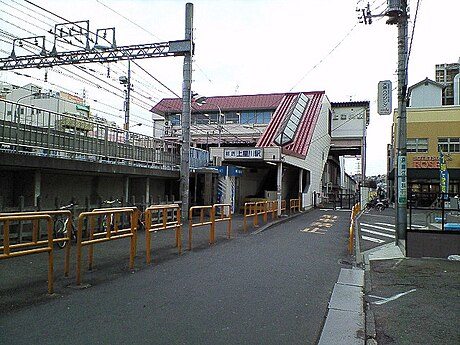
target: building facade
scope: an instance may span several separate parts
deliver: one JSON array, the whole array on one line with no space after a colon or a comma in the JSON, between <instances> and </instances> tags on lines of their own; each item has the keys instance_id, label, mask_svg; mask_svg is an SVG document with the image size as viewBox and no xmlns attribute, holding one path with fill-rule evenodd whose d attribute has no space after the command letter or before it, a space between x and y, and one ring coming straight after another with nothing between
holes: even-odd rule
<instances>
[{"instance_id":1,"label":"building facade","mask_svg":"<svg viewBox=\"0 0 460 345\"><path fill-rule=\"evenodd\" d=\"M215 177L192 175L191 187L206 191L211 190L216 196L213 201L231 200L237 210L241 210L245 201L263 199L284 199L301 198L303 209L312 207L327 199L329 193L356 190L354 180L346 174L339 158L340 154L359 155L364 159L365 131L368 121L369 102L344 103L334 109L324 91L310 92L208 97L205 104L192 103L190 134L192 145L209 150L212 163L220 171L219 176ZM181 118L182 103L179 98L161 100L151 111L165 118L165 137L169 140L179 140L181 136ZM343 112L347 118L340 123L333 119L334 112ZM337 150L331 150L331 143L336 140ZM202 185L205 180L212 181L211 187Z\"/></svg>"},{"instance_id":2,"label":"building facade","mask_svg":"<svg viewBox=\"0 0 460 345\"><path fill-rule=\"evenodd\" d=\"M441 105L438 97L432 106L414 107L407 107L407 159L408 193L426 193L428 199L430 199L429 193L433 194L431 198L435 198L435 194L441 193L440 172L440 159L441 151L446 160L448 175L448 193L458 194L460 190L460 105ZM440 97L439 88L431 81L423 81L414 85L410 89L411 104L417 105L424 102L417 97L424 97L432 100L434 96ZM390 154L389 165L389 173L394 177L395 161L395 154L397 126L397 110L394 114L393 136L393 142L389 149ZM426 84L436 86L431 89L433 94L426 96ZM417 92L421 87L423 92ZM431 200L427 200L428 205Z\"/></svg>"},{"instance_id":3,"label":"building facade","mask_svg":"<svg viewBox=\"0 0 460 345\"><path fill-rule=\"evenodd\" d=\"M460 57L458 63L451 63L437 64L435 67L435 81L445 86L442 97L442 105L459 105L460 103L459 89L460 77Z\"/></svg>"}]
</instances>

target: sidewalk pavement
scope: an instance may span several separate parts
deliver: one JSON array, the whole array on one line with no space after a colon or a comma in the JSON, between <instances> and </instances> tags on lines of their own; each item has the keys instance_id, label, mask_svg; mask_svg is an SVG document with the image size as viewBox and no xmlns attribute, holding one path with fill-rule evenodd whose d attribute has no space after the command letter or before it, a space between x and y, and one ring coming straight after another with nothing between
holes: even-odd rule
<instances>
[{"instance_id":1,"label":"sidewalk pavement","mask_svg":"<svg viewBox=\"0 0 460 345\"><path fill-rule=\"evenodd\" d=\"M366 317L365 345L388 345L392 344L405 345L428 345L432 344L441 345L460 344L459 310L460 306L460 261L453 261L446 259L424 258L408 258L404 256L399 247L392 242L362 253L365 269L363 304Z\"/></svg>"}]
</instances>

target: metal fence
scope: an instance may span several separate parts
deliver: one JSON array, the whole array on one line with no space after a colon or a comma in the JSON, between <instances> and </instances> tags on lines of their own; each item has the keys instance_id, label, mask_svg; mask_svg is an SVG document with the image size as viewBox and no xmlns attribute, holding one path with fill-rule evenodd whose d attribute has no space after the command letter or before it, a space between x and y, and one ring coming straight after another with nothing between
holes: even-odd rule
<instances>
[{"instance_id":1,"label":"metal fence","mask_svg":"<svg viewBox=\"0 0 460 345\"><path fill-rule=\"evenodd\" d=\"M180 164L181 144L137 133L127 131L109 124L97 122L82 116L56 113L48 110L0 99L0 150L15 153L19 153L56 158L91 161L109 164L117 164L156 168L166 170L180 170ZM207 151L191 147L190 160L190 167L196 167L207 166L209 160Z\"/></svg>"},{"instance_id":2,"label":"metal fence","mask_svg":"<svg viewBox=\"0 0 460 345\"><path fill-rule=\"evenodd\" d=\"M408 225L409 231L422 229L429 230L460 230L460 218L459 197L457 194L439 193L411 193L408 200L409 216L409 220Z\"/></svg>"}]
</instances>

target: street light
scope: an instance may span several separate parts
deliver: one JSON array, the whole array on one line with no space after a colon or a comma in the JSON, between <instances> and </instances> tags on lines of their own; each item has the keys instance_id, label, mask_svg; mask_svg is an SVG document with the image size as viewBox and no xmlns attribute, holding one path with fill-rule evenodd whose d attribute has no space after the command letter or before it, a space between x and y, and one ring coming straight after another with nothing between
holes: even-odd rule
<instances>
[{"instance_id":1,"label":"street light","mask_svg":"<svg viewBox=\"0 0 460 345\"><path fill-rule=\"evenodd\" d=\"M35 97L41 94L41 91L37 91L39 92L34 92L30 94L20 97L16 102L14 112L14 121L12 122L16 122L17 118L19 119L19 115L18 117L16 116L20 114L17 114L17 113L19 109L17 109L18 104L19 106L19 101L20 101L28 97Z\"/></svg>"},{"instance_id":2,"label":"street light","mask_svg":"<svg viewBox=\"0 0 460 345\"><path fill-rule=\"evenodd\" d=\"M213 105L213 106L217 107L219 112L217 121L218 129L218 146L220 149L221 145L221 136L222 128L221 121L221 117L223 117L223 114L219 105L215 104L216 103L207 102L207 97L203 96L198 96L200 97L195 98L195 103L196 101L197 105L201 106L205 104Z\"/></svg>"}]
</instances>

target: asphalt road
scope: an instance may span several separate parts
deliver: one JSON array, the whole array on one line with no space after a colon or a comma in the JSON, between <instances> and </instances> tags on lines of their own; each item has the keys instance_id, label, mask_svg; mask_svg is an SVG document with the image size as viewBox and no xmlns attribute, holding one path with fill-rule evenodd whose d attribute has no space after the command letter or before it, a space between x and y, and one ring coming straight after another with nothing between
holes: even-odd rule
<instances>
[{"instance_id":1,"label":"asphalt road","mask_svg":"<svg viewBox=\"0 0 460 345\"><path fill-rule=\"evenodd\" d=\"M123 257L123 269L110 269L114 265L119 265L121 261L109 255L106 259L97 261L95 273L83 273L83 280L93 285L86 289L73 289L62 287L74 278L57 280L56 295L38 298L16 296L17 292L26 291L29 283L33 291L39 288L46 292L46 269L39 281L20 280L17 290L13 285L13 275L20 275L27 270L27 258L0 261L0 293L8 295L8 306L4 305L0 312L0 343L29 344L269 344L315 344L319 338L326 314L328 302L341 267L346 267L348 242L349 212L315 210L275 225L259 233L253 231L248 236L238 232L231 240L218 240L216 245L199 248L190 252L185 250L179 258L169 242L156 250L155 264L150 266L139 264L134 272L126 270L127 260ZM136 262L142 262L146 255L140 249ZM187 237L183 235L183 249L187 241Z\"/></svg>"}]
</instances>

